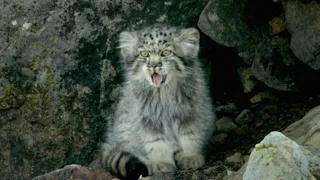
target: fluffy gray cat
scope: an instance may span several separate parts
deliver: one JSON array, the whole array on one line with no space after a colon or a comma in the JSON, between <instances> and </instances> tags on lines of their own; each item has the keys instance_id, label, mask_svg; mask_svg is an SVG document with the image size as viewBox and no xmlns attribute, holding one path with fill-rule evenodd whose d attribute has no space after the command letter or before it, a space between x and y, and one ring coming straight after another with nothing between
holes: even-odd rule
<instances>
[{"instance_id":1,"label":"fluffy gray cat","mask_svg":"<svg viewBox=\"0 0 320 180\"><path fill-rule=\"evenodd\" d=\"M121 97L113 116L109 120L106 141L102 147L102 162L111 173L125 179L138 179L140 175L146 176L158 172L174 172L177 168L184 169L196 169L204 165L205 161L204 150L215 129L215 117L209 93L204 81L203 72L199 65L198 58L200 33L194 28L183 29L160 25L156 25L137 31L124 31L119 36L120 50L125 70L125 81Z\"/></svg>"}]
</instances>

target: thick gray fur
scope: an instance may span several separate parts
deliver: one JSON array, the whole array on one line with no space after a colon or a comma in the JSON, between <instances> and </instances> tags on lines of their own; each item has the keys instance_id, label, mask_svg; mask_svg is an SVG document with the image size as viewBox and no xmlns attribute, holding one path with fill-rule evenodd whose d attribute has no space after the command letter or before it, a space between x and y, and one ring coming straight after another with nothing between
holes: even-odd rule
<instances>
[{"instance_id":1,"label":"thick gray fur","mask_svg":"<svg viewBox=\"0 0 320 180\"><path fill-rule=\"evenodd\" d=\"M119 41L119 46L125 70L125 81L121 97L114 115L109 119L106 141L102 146L103 162L109 166L120 166L125 164L118 161L117 165L110 156L116 156L116 152L128 152L137 158L147 166L149 175L151 175L156 172L174 172L177 168L186 169L196 169L204 165L205 161L204 154L204 149L215 129L215 117L211 99L207 88L205 84L203 72L199 65L198 58L200 34L195 28L182 29L159 25L155 25L138 31L125 31L120 34ZM152 74L155 72L166 78L165 82L158 86L153 85ZM160 55L163 50L170 50L172 53L168 56L164 57ZM141 51L149 51L149 57L143 57L139 55ZM117 168L125 176L124 167L106 167L109 168Z\"/></svg>"}]
</instances>

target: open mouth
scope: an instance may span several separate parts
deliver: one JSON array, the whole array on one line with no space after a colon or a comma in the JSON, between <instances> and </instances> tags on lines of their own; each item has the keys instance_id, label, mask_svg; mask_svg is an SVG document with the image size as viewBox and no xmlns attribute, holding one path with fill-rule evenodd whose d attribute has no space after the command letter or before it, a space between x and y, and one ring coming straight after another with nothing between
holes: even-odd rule
<instances>
[{"instance_id":1,"label":"open mouth","mask_svg":"<svg viewBox=\"0 0 320 180\"><path fill-rule=\"evenodd\" d=\"M153 73L151 76L153 84L156 86L160 86L158 85L165 83L166 79L166 75L161 75L157 73Z\"/></svg>"}]
</instances>

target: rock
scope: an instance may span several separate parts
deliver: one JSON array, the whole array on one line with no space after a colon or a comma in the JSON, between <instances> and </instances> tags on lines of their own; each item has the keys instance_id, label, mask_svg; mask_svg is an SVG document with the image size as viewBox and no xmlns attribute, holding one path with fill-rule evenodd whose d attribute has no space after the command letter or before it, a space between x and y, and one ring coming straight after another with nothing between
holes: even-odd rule
<instances>
[{"instance_id":1,"label":"rock","mask_svg":"<svg viewBox=\"0 0 320 180\"><path fill-rule=\"evenodd\" d=\"M315 1L313 1L308 4L303 4L296 0L282 0L283 7L285 14L286 21L287 27L292 36L290 46L295 56L303 62L308 65L312 68L316 70L320 70L320 56L319 52L320 48L319 40L320 34L319 28L320 20L320 8L319 4Z\"/></svg>"},{"instance_id":2,"label":"rock","mask_svg":"<svg viewBox=\"0 0 320 180\"><path fill-rule=\"evenodd\" d=\"M193 174L191 178L193 180L198 180L199 178L197 174Z\"/></svg>"},{"instance_id":3,"label":"rock","mask_svg":"<svg viewBox=\"0 0 320 180\"><path fill-rule=\"evenodd\" d=\"M241 153L238 152L234 153L234 154L230 156L225 159L225 162L230 163L238 163L242 162L242 157Z\"/></svg>"},{"instance_id":4,"label":"rock","mask_svg":"<svg viewBox=\"0 0 320 180\"><path fill-rule=\"evenodd\" d=\"M242 83L245 94L246 93L252 92L252 90L256 87L257 83L257 82L254 78L252 74L252 72L250 68L239 68L238 71L239 77Z\"/></svg>"},{"instance_id":5,"label":"rock","mask_svg":"<svg viewBox=\"0 0 320 180\"><path fill-rule=\"evenodd\" d=\"M253 119L254 118L253 115L250 110L246 109L244 109L237 117L235 120L237 123L241 125L244 124L251 122Z\"/></svg>"},{"instance_id":6,"label":"rock","mask_svg":"<svg viewBox=\"0 0 320 180\"><path fill-rule=\"evenodd\" d=\"M141 178L141 180L150 180L150 176L146 177Z\"/></svg>"},{"instance_id":7,"label":"rock","mask_svg":"<svg viewBox=\"0 0 320 180\"><path fill-rule=\"evenodd\" d=\"M293 91L297 90L296 84L294 80L294 72L290 70L295 64L294 61L295 58L291 52L289 46L289 40L284 37L276 36L261 42L257 44L254 58L251 67L253 75L259 80L264 83L268 86L275 89L285 91Z\"/></svg>"},{"instance_id":8,"label":"rock","mask_svg":"<svg viewBox=\"0 0 320 180\"><path fill-rule=\"evenodd\" d=\"M244 161L247 162L248 161L250 156L248 155L247 155L243 157Z\"/></svg>"},{"instance_id":9,"label":"rock","mask_svg":"<svg viewBox=\"0 0 320 180\"><path fill-rule=\"evenodd\" d=\"M217 129L220 133L221 132L227 133L232 131L236 129L237 127L237 125L233 122L232 118L228 117L229 116L225 116L223 117L217 121Z\"/></svg>"},{"instance_id":10,"label":"rock","mask_svg":"<svg viewBox=\"0 0 320 180\"><path fill-rule=\"evenodd\" d=\"M227 167L223 166L213 166L208 168L207 168L203 170L203 173L207 175L211 175L219 171L219 169L225 169L226 171Z\"/></svg>"},{"instance_id":11,"label":"rock","mask_svg":"<svg viewBox=\"0 0 320 180\"><path fill-rule=\"evenodd\" d=\"M314 178L314 180L318 180L320 177L320 167L318 166L316 167L314 167L310 168L310 171Z\"/></svg>"},{"instance_id":12,"label":"rock","mask_svg":"<svg viewBox=\"0 0 320 180\"><path fill-rule=\"evenodd\" d=\"M64 179L62 180L71 179L77 179L96 180L114 180L115 178L110 174L106 172L103 172L89 169L85 167L78 165L72 164L74 165L68 165L61 169L58 169L40 176L33 178L33 180L57 180Z\"/></svg>"},{"instance_id":13,"label":"rock","mask_svg":"<svg viewBox=\"0 0 320 180\"><path fill-rule=\"evenodd\" d=\"M240 113L239 112L239 110L235 103L229 103L225 105L223 105L216 107L216 113L227 115L226 114L232 115Z\"/></svg>"},{"instance_id":14,"label":"rock","mask_svg":"<svg viewBox=\"0 0 320 180\"><path fill-rule=\"evenodd\" d=\"M202 32L211 38L216 42L224 46L229 47L233 47L246 46L251 43L261 41L263 38L262 32L251 29L243 20L244 16L243 11L246 1L224 0L211 0L204 9L201 14L199 18L198 25Z\"/></svg>"},{"instance_id":15,"label":"rock","mask_svg":"<svg viewBox=\"0 0 320 180\"><path fill-rule=\"evenodd\" d=\"M272 88L284 91L294 91L298 89L294 77L294 71L292 70L295 64L295 59L294 55L291 51L289 46L290 42L289 38L284 36L274 36L273 33L269 32L269 29L262 25L258 18L262 18L264 16L258 14L264 12L270 16L278 10L268 11L267 7L275 6L271 9L277 9L276 3L264 1L255 2L244 0L239 1L233 0L211 0L202 12L199 19L198 24L200 30L218 43L227 47L235 47L235 49L246 64L251 65L252 75L260 81ZM282 21L278 18L277 18L270 22L276 34L283 30L284 26ZM261 8L257 10L260 6Z\"/></svg>"},{"instance_id":16,"label":"rock","mask_svg":"<svg viewBox=\"0 0 320 180\"><path fill-rule=\"evenodd\" d=\"M228 171L226 166L222 165L214 165L214 166L202 168L197 170L180 170L176 172L174 177L172 177L172 179L191 180L189 179L202 180L211 180L222 179L225 175L226 177L227 171Z\"/></svg>"},{"instance_id":17,"label":"rock","mask_svg":"<svg viewBox=\"0 0 320 180\"><path fill-rule=\"evenodd\" d=\"M174 175L174 173L155 173L154 175L150 176L149 180L169 180L173 179Z\"/></svg>"},{"instance_id":18,"label":"rock","mask_svg":"<svg viewBox=\"0 0 320 180\"><path fill-rule=\"evenodd\" d=\"M236 172L230 173L229 175L224 177L223 180L243 180L243 175L246 169L247 165L247 163L246 163Z\"/></svg>"},{"instance_id":19,"label":"rock","mask_svg":"<svg viewBox=\"0 0 320 180\"><path fill-rule=\"evenodd\" d=\"M274 97L269 92L263 91L265 92L260 92L256 94L248 100L253 104L259 103L265 100L270 100L268 101L274 100Z\"/></svg>"},{"instance_id":20,"label":"rock","mask_svg":"<svg viewBox=\"0 0 320 180\"><path fill-rule=\"evenodd\" d=\"M319 147L311 146L301 146L303 151L307 158L309 162L309 166L310 172L316 179L320 179L320 151Z\"/></svg>"},{"instance_id":21,"label":"rock","mask_svg":"<svg viewBox=\"0 0 320 180\"><path fill-rule=\"evenodd\" d=\"M269 23L269 24L272 28L272 32L276 34L280 34L279 33L284 31L286 28L286 27L283 17L276 17L272 19Z\"/></svg>"},{"instance_id":22,"label":"rock","mask_svg":"<svg viewBox=\"0 0 320 180\"><path fill-rule=\"evenodd\" d=\"M298 144L283 135L279 132L271 132L258 144L255 147L254 151L251 153L246 170L243 176L243 180L251 180L262 179L266 180L283 179L303 179L307 180L310 176L308 165L308 161L306 157L303 153Z\"/></svg>"},{"instance_id":23,"label":"rock","mask_svg":"<svg viewBox=\"0 0 320 180\"><path fill-rule=\"evenodd\" d=\"M270 120L272 117L271 115L267 113L263 113L262 117L261 118L262 121Z\"/></svg>"},{"instance_id":24,"label":"rock","mask_svg":"<svg viewBox=\"0 0 320 180\"><path fill-rule=\"evenodd\" d=\"M226 133L220 133L222 134L215 135L213 136L213 140L214 142L219 143L223 142L228 136Z\"/></svg>"},{"instance_id":25,"label":"rock","mask_svg":"<svg viewBox=\"0 0 320 180\"><path fill-rule=\"evenodd\" d=\"M238 135L247 135L248 133L249 127L246 123L245 125L242 125L235 130L235 133Z\"/></svg>"},{"instance_id":26,"label":"rock","mask_svg":"<svg viewBox=\"0 0 320 180\"><path fill-rule=\"evenodd\" d=\"M2 179L31 179L36 176L64 166L71 163L80 164L86 164L92 161L97 152L99 142L103 137L107 117L113 104L117 99L117 89L121 80L120 76L121 70L118 66L118 57L117 40L119 32L128 29L135 29L147 25L155 23L157 19L173 25L190 26L196 24L197 18L207 1L188 0L184 1L173 0L169 2L127 0L123 1L85 0L44 0L40 1L28 0L6 0L0 2L1 15L0 20L0 138L0 173Z\"/></svg>"},{"instance_id":27,"label":"rock","mask_svg":"<svg viewBox=\"0 0 320 180\"><path fill-rule=\"evenodd\" d=\"M320 146L320 106L316 106L307 113L301 120L297 121L286 128L283 132L286 136L294 140L299 144L307 146L313 146L319 148Z\"/></svg>"},{"instance_id":28,"label":"rock","mask_svg":"<svg viewBox=\"0 0 320 180\"><path fill-rule=\"evenodd\" d=\"M320 106L317 106L309 111L302 119L294 123L286 128L283 132L287 137L286 137L277 133L272 135L277 135L275 136L281 140L273 139L270 132L268 140L273 143L264 144L269 141L263 141L251 151L250 150L251 154L249 158L253 159L252 157L255 151L256 156L258 156L260 152L275 152L275 156L265 156L271 158L278 158L279 153L276 153L275 150L276 150L284 155L288 152L285 151L292 149L292 153L298 151L300 154L292 156L290 154L286 157L282 157L281 161L273 161L275 162L279 162L279 166L284 167L285 165L289 165L293 167L298 168L298 166L287 164L288 162L291 163L290 158L302 158L307 160L309 165L309 171L314 176L308 178L320 179L320 147L318 143L319 139L317 135L319 128ZM224 180L241 180L248 166L248 161L242 168L235 173L225 177ZM279 149L280 145L284 145L285 143L289 143L293 146L289 146L286 148ZM267 170L271 169L273 163L269 163L268 167L264 166L264 169ZM259 171L254 171L249 173L253 175ZM301 162L301 159L297 159L297 162L304 163L306 161ZM294 142L287 138L288 137L295 141ZM300 145L298 149L297 147L297 143ZM305 168L304 170L300 172L306 172ZM279 146L275 146L274 142L278 145ZM295 151L291 148L296 148ZM302 151L303 155L300 155ZM268 175L272 175L270 172ZM283 178L286 179L291 179L289 178ZM275 167L278 169L280 167ZM265 146L262 145L265 144ZM272 146L269 145L272 144Z\"/></svg>"}]
</instances>

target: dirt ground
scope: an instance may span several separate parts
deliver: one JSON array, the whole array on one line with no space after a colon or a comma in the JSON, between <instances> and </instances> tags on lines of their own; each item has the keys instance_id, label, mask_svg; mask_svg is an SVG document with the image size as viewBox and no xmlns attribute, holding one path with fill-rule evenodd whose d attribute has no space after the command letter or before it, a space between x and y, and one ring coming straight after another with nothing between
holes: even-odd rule
<instances>
[{"instance_id":1,"label":"dirt ground","mask_svg":"<svg viewBox=\"0 0 320 180\"><path fill-rule=\"evenodd\" d=\"M242 167L245 162L243 157L241 162L235 163L226 163L225 159L237 152L241 153L242 157L250 155L250 150L254 145L258 143L271 131L283 131L287 126L300 119L312 108L320 104L320 95L315 95L311 97L303 94L288 94L282 93L277 95L277 102L267 102L253 105L249 108L254 115L254 121L246 125L244 125L240 128L234 132L229 133L227 137L220 143L214 144L212 149L209 154L206 166L197 171L180 171L176 173L174 177L178 180L203 179L221 180L227 175L227 170L236 171ZM236 131L243 131L239 135Z\"/></svg>"}]
</instances>

